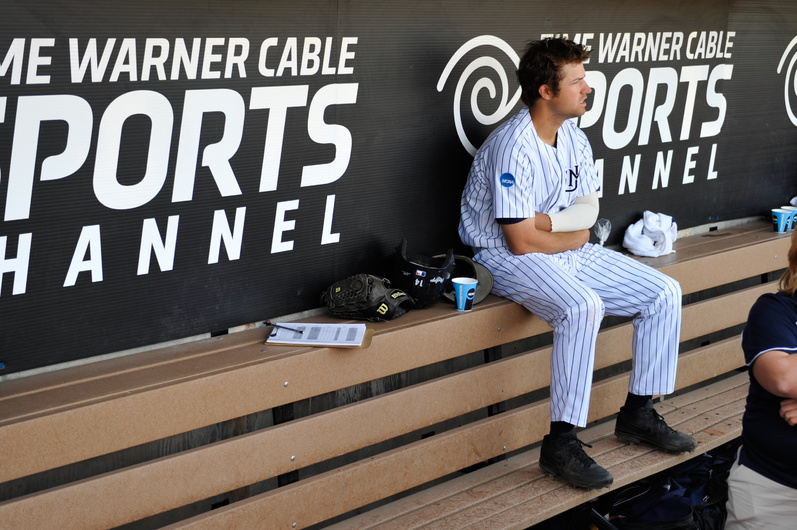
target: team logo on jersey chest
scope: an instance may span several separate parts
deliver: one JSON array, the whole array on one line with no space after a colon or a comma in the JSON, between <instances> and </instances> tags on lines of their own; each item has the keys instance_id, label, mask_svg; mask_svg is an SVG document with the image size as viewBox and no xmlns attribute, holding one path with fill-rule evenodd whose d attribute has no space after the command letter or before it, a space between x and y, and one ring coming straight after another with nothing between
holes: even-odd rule
<instances>
[{"instance_id":1,"label":"team logo on jersey chest","mask_svg":"<svg viewBox=\"0 0 797 530\"><path fill-rule=\"evenodd\" d=\"M577 165L572 169L567 170L567 186L566 191L571 192L576 191L578 188L579 170L579 166Z\"/></svg>"},{"instance_id":2,"label":"team logo on jersey chest","mask_svg":"<svg viewBox=\"0 0 797 530\"><path fill-rule=\"evenodd\" d=\"M515 183L515 178L512 174L508 173L505 173L500 176L499 180L502 186L507 188L512 187Z\"/></svg>"}]
</instances>

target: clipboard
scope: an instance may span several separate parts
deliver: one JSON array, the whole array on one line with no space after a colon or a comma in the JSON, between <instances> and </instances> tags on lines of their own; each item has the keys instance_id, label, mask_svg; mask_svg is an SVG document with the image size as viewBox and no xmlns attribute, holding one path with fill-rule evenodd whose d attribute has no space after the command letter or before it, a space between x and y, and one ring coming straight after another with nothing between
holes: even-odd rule
<instances>
[{"instance_id":1,"label":"clipboard","mask_svg":"<svg viewBox=\"0 0 797 530\"><path fill-rule=\"evenodd\" d=\"M366 348L370 346L374 332L374 329L367 329L365 324L359 323L344 323L340 324L322 323L293 322L289 323L270 323L272 329L264 344L310 346L344 348Z\"/></svg>"}]
</instances>

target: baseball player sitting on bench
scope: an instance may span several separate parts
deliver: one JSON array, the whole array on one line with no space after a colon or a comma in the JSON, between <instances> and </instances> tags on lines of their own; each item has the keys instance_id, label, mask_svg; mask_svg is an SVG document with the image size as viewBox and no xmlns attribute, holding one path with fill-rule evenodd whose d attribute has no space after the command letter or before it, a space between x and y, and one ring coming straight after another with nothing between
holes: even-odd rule
<instances>
[{"instance_id":1,"label":"baseball player sitting on bench","mask_svg":"<svg viewBox=\"0 0 797 530\"><path fill-rule=\"evenodd\" d=\"M570 120L585 114L587 95L592 91L585 80L584 63L590 52L580 45L562 38L531 42L521 59L517 75L526 107L496 129L476 153L462 197L459 235L494 276L493 293L514 300L547 322L554 330L551 364L551 429L542 442L540 462L542 469L582 488L602 488L612 483L612 475L585 453L574 429L587 425L596 339L604 314L634 317L633 364L627 399L617 417L615 435L636 443L646 443L670 452L690 452L697 446L694 438L670 428L652 406L651 396L673 393L675 381L681 320L681 289L677 281L621 253L589 243L590 229L598 217L599 179L594 166L592 150L585 134Z\"/></svg>"}]
</instances>

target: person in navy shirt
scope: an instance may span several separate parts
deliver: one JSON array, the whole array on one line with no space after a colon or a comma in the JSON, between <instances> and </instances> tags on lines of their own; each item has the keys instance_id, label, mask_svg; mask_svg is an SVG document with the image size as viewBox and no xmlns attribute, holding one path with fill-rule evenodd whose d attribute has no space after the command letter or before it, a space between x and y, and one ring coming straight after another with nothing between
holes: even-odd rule
<instances>
[{"instance_id":1,"label":"person in navy shirt","mask_svg":"<svg viewBox=\"0 0 797 530\"><path fill-rule=\"evenodd\" d=\"M797 272L797 232L794 234L788 255L789 267L780 279L778 293L763 294L751 308L746 326L742 334L742 346L750 376L750 385L743 419L742 446L728 480L729 487L728 514L726 529L793 529L797 523L797 354Z\"/></svg>"}]
</instances>

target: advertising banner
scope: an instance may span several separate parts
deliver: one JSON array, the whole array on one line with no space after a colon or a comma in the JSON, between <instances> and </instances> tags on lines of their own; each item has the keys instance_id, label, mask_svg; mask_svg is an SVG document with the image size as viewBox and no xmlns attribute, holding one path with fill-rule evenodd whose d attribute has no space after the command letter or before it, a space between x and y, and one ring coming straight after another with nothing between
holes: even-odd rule
<instances>
[{"instance_id":1,"label":"advertising banner","mask_svg":"<svg viewBox=\"0 0 797 530\"><path fill-rule=\"evenodd\" d=\"M332 282L358 272L377 273L403 237L412 251L434 255L451 248L465 253L457 234L460 195L474 151L492 129L521 106L513 71L527 40L562 34L592 48L586 80L594 88L579 124L590 138L602 182L601 213L614 227L607 244L620 244L624 230L647 210L672 216L681 228L764 214L797 194L797 7L792 2L696 1L689 2L613 1L401 2L382 5L361 1L98 2L6 1L0 32L0 376L206 333L319 307L319 293Z\"/></svg>"}]
</instances>

